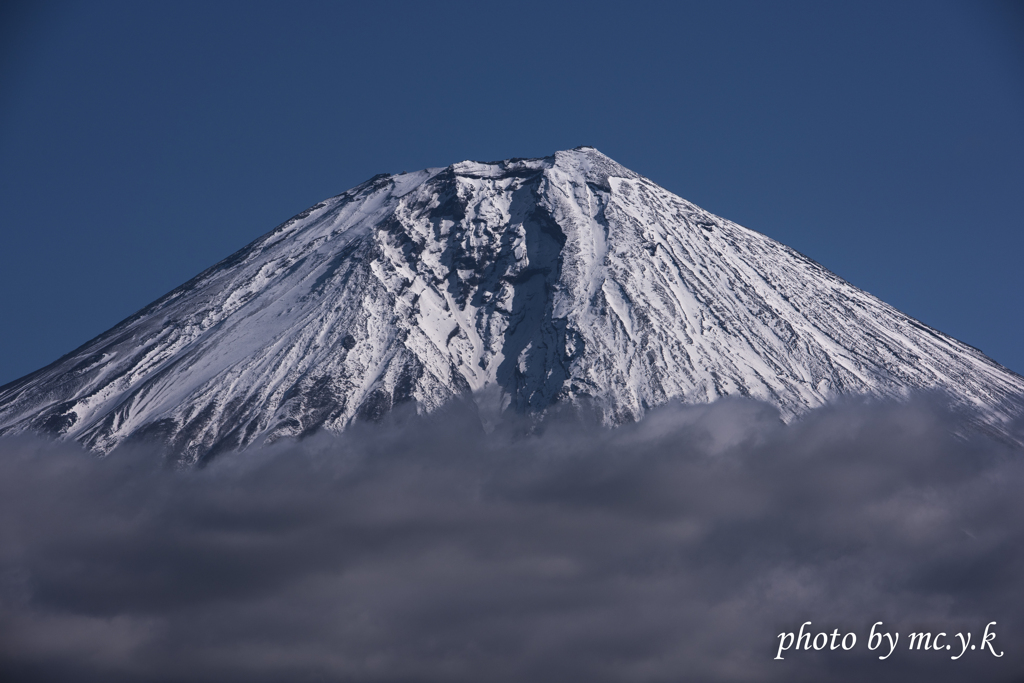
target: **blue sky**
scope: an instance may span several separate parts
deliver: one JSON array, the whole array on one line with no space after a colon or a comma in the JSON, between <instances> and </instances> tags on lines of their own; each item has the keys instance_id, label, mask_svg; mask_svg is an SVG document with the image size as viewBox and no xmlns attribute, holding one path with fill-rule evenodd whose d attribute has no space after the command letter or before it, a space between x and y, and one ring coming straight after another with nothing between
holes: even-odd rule
<instances>
[{"instance_id":1,"label":"blue sky","mask_svg":"<svg viewBox=\"0 0 1024 683\"><path fill-rule=\"evenodd\" d=\"M0 383L11 381L56 359L308 206L377 174L444 165L460 160L539 156L586 143L704 208L788 244L915 318L979 348L1018 373L1024 370L1024 4L934 2L568 3L363 3L6 3L0 19Z\"/></svg>"}]
</instances>

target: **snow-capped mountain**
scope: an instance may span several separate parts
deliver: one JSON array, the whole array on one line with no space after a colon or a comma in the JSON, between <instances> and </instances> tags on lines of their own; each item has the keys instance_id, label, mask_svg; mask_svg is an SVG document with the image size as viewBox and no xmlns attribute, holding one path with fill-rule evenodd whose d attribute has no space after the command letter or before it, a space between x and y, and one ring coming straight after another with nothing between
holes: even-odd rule
<instances>
[{"instance_id":1,"label":"snow-capped mountain","mask_svg":"<svg viewBox=\"0 0 1024 683\"><path fill-rule=\"evenodd\" d=\"M0 433L36 431L76 440L101 453L131 438L159 438L187 463L220 451L380 418L397 404L414 401L419 411L432 411L460 396L493 411L542 412L555 404L587 404L611 424L640 419L648 409L673 399L705 403L732 394L774 403L787 420L844 393L902 396L914 388L940 388L964 406L980 408L993 429L1020 414L1024 380L976 350L900 313L781 243L715 216L672 194L586 146L540 159L514 159L492 163L467 162L405 174L381 175L308 209L45 369L0 388Z\"/></svg>"}]
</instances>

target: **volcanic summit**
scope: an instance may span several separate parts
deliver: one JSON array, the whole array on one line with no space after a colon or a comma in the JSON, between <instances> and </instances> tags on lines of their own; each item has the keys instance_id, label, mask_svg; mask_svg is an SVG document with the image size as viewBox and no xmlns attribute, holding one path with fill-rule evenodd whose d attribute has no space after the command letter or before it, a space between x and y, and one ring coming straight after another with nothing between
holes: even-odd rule
<instances>
[{"instance_id":1,"label":"volcanic summit","mask_svg":"<svg viewBox=\"0 0 1024 683\"><path fill-rule=\"evenodd\" d=\"M308 209L49 366L0 388L0 433L39 432L77 441L102 454L131 439L157 439L183 463L197 462L215 453L380 419L400 403L428 413L458 398L478 403L483 411L541 414L557 405L586 406L609 425L639 420L649 409L672 400L698 404L737 394L774 404L786 421L841 395L905 396L914 389L939 390L995 430L1021 414L1024 380L977 350L910 318L797 252L765 236L708 213L587 146L543 158L461 163L395 175L380 175Z\"/></svg>"}]
</instances>

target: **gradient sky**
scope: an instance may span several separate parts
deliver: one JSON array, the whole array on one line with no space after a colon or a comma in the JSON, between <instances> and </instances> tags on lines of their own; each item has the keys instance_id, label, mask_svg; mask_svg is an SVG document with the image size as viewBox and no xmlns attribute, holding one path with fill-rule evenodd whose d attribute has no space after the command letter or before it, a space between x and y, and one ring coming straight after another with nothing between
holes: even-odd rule
<instances>
[{"instance_id":1,"label":"gradient sky","mask_svg":"<svg viewBox=\"0 0 1024 683\"><path fill-rule=\"evenodd\" d=\"M865 2L851 3L545 3L256 3L5 3L0 20L0 385L55 360L298 212L381 172L397 172L463 161L539 156L587 143L697 205L783 242L915 318L967 342L1018 373L1024 371L1024 3Z\"/></svg>"}]
</instances>

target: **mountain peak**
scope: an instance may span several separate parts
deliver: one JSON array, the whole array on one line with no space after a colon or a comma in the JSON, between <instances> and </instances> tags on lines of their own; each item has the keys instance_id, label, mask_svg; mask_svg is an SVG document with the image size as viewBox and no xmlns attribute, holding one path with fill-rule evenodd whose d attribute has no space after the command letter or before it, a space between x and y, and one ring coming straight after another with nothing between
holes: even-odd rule
<instances>
[{"instance_id":1,"label":"mountain peak","mask_svg":"<svg viewBox=\"0 0 1024 683\"><path fill-rule=\"evenodd\" d=\"M581 146L568 150L557 151L551 156L539 158L514 158L490 162L481 162L469 160L453 164L448 167L455 175L480 178L495 178L510 174L527 174L557 167L566 172L577 172L582 174L586 181L601 181L610 175L627 178L634 178L639 176L602 153L594 147Z\"/></svg>"},{"instance_id":2,"label":"mountain peak","mask_svg":"<svg viewBox=\"0 0 1024 683\"><path fill-rule=\"evenodd\" d=\"M402 402L430 412L457 398L482 398L498 412L542 414L554 405L589 406L609 425L640 419L648 409L671 400L700 403L735 394L773 403L787 420L840 395L902 396L915 389L945 390L955 403L984 411L983 423L995 430L1019 414L1024 381L972 348L916 322L787 247L688 203L588 146L541 158L461 163L398 175L382 175L315 205L47 368L0 388L0 433L46 432L104 453L130 439L159 440L185 463L222 451L380 418Z\"/></svg>"}]
</instances>

